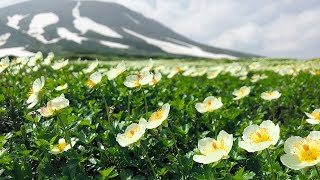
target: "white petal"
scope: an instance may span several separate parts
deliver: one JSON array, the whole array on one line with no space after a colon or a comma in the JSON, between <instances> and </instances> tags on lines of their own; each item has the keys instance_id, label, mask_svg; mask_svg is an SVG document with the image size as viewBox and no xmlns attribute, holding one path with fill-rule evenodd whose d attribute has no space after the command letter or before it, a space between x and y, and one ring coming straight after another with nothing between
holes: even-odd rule
<instances>
[{"instance_id":1,"label":"white petal","mask_svg":"<svg viewBox=\"0 0 320 180\"><path fill-rule=\"evenodd\" d=\"M253 125L247 126L244 130L243 134L242 139L247 142L250 142L250 135L258 129L260 128L258 125L254 124Z\"/></svg>"},{"instance_id":2,"label":"white petal","mask_svg":"<svg viewBox=\"0 0 320 180\"><path fill-rule=\"evenodd\" d=\"M38 100L38 93L32 93L29 97L27 101L28 104L34 102L37 98Z\"/></svg>"},{"instance_id":3,"label":"white petal","mask_svg":"<svg viewBox=\"0 0 320 180\"><path fill-rule=\"evenodd\" d=\"M203 102L204 103L211 101L215 101L217 99L213 96L208 96L210 97L206 97Z\"/></svg>"},{"instance_id":4,"label":"white petal","mask_svg":"<svg viewBox=\"0 0 320 180\"><path fill-rule=\"evenodd\" d=\"M305 112L305 113L310 119L314 119L314 116L312 114Z\"/></svg>"},{"instance_id":5,"label":"white petal","mask_svg":"<svg viewBox=\"0 0 320 180\"><path fill-rule=\"evenodd\" d=\"M34 107L38 102L39 101L37 97L35 100L34 98L34 101L26 108L30 109Z\"/></svg>"},{"instance_id":6,"label":"white petal","mask_svg":"<svg viewBox=\"0 0 320 180\"><path fill-rule=\"evenodd\" d=\"M206 154L206 149L210 149L211 148L211 144L214 140L214 139L207 137L205 138L204 138L198 141L198 148L202 154Z\"/></svg>"},{"instance_id":7,"label":"white petal","mask_svg":"<svg viewBox=\"0 0 320 180\"><path fill-rule=\"evenodd\" d=\"M245 142L246 141L240 141L238 145L240 148L244 149L249 152L255 152L252 148L250 144Z\"/></svg>"},{"instance_id":8,"label":"white petal","mask_svg":"<svg viewBox=\"0 0 320 180\"><path fill-rule=\"evenodd\" d=\"M320 122L319 120L311 119L306 119L306 121L310 124L319 124Z\"/></svg>"},{"instance_id":9,"label":"white petal","mask_svg":"<svg viewBox=\"0 0 320 180\"><path fill-rule=\"evenodd\" d=\"M199 113L203 113L207 111L204 104L202 103L196 103L195 107L196 109Z\"/></svg>"},{"instance_id":10,"label":"white petal","mask_svg":"<svg viewBox=\"0 0 320 180\"><path fill-rule=\"evenodd\" d=\"M55 147L51 149L50 152L52 154L59 154L60 152L58 148L59 147Z\"/></svg>"},{"instance_id":11,"label":"white petal","mask_svg":"<svg viewBox=\"0 0 320 180\"><path fill-rule=\"evenodd\" d=\"M300 162L292 155L290 154L286 154L282 156L281 155L280 159L283 164L288 167L292 169L297 170L304 168L304 166L301 166Z\"/></svg>"},{"instance_id":12,"label":"white petal","mask_svg":"<svg viewBox=\"0 0 320 180\"><path fill-rule=\"evenodd\" d=\"M68 146L67 144L63 151L67 151L67 150L71 149L71 147L69 143Z\"/></svg>"},{"instance_id":13,"label":"white petal","mask_svg":"<svg viewBox=\"0 0 320 180\"><path fill-rule=\"evenodd\" d=\"M217 150L213 152L205 156L206 155L195 155L193 156L193 160L199 163L207 164L219 161L221 158L222 160L223 154L224 156L224 151L222 150Z\"/></svg>"},{"instance_id":14,"label":"white petal","mask_svg":"<svg viewBox=\"0 0 320 180\"><path fill-rule=\"evenodd\" d=\"M129 145L130 143L131 145L131 141L130 141L126 138L122 135L124 134L117 134L116 141L121 145L119 146L125 147Z\"/></svg>"},{"instance_id":15,"label":"white petal","mask_svg":"<svg viewBox=\"0 0 320 180\"><path fill-rule=\"evenodd\" d=\"M232 147L233 143L233 136L232 134L228 134L226 131L222 130L223 131L220 131L217 137L217 141L221 140L219 139L223 140L228 149L227 150L226 154L224 155L227 155L230 151Z\"/></svg>"},{"instance_id":16,"label":"white petal","mask_svg":"<svg viewBox=\"0 0 320 180\"><path fill-rule=\"evenodd\" d=\"M320 131L314 131L310 132L310 133L307 137L315 140L319 140L320 138Z\"/></svg>"},{"instance_id":17,"label":"white petal","mask_svg":"<svg viewBox=\"0 0 320 180\"><path fill-rule=\"evenodd\" d=\"M298 136L293 136L289 138L285 141L284 146L284 151L288 154L290 154L292 149L293 149L293 145L298 142L302 140L304 138L302 138Z\"/></svg>"}]
</instances>

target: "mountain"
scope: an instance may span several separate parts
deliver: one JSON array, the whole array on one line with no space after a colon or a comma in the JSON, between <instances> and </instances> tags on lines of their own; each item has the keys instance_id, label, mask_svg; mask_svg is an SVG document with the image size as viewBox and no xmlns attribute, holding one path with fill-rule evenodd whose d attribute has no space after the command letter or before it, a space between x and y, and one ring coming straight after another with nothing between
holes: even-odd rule
<instances>
[{"instance_id":1,"label":"mountain","mask_svg":"<svg viewBox=\"0 0 320 180\"><path fill-rule=\"evenodd\" d=\"M187 56L209 58L226 58L230 59L258 57L254 55L204 45L191 40L173 31L155 20L146 17L121 5L109 2L91 1L83 1L79 2L71 0L33 0L2 8L0 10L0 56L9 55L30 55L39 50L45 53L52 51L58 54L89 54L137 56L163 56L168 57Z\"/></svg>"}]
</instances>

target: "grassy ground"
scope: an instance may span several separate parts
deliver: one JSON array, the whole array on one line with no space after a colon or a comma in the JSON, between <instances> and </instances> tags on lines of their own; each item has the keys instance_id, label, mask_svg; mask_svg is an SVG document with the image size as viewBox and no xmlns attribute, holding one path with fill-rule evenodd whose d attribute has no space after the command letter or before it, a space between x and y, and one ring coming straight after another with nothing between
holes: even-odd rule
<instances>
[{"instance_id":1,"label":"grassy ground","mask_svg":"<svg viewBox=\"0 0 320 180\"><path fill-rule=\"evenodd\" d=\"M320 76L315 73L319 66L319 60L307 61L285 60L253 60L244 60L240 61L176 60L166 60L154 61L152 67L149 61L134 60L126 62L127 70L114 80L110 81L104 75L102 81L93 88L89 88L86 84L91 73L83 74L83 69L88 67L88 62L72 62L57 71L48 66L39 64L39 68L24 66L15 74L13 64L0 74L0 139L0 147L3 151L0 155L0 172L2 179L90 179L94 178L137 179L150 179L154 176L164 179L227 179L230 172L232 179L271 179L274 170L276 179L317 179L316 171L310 167L298 171L289 169L281 163L280 156L284 154L284 141L291 136L305 137L311 131L320 129L320 125L307 124L305 113L320 107L319 91L320 83ZM269 148L271 165L266 151L250 153L240 148L238 144L246 127L252 124L258 124L269 119L280 126L280 138L277 144ZM140 142L140 146L121 147L116 140L117 133L122 133L132 123L137 122L142 116L146 119L164 103L169 103L171 107L167 124L151 130L147 130ZM215 138L221 129L233 135L234 143L228 158L208 165L196 163L192 158L197 151L198 141L205 137ZM137 71L149 65L152 72L161 71L162 79L154 86L147 85L139 88L128 88L122 84L128 75L137 73ZM46 105L48 101L63 94L70 102L69 107L60 110L50 117L42 117L36 110ZM27 108L28 93L34 80L42 76L46 77L44 88L39 95L40 101L31 109ZM223 107L210 113L200 114L194 105L209 96L221 97ZM51 146L58 143L58 139L64 138L68 141L71 137L79 139L72 148L57 155L50 153ZM251 86L251 92L247 97L236 101L232 92L243 86ZM265 101L260 96L263 92L276 90L281 93L281 98L271 101ZM102 74L118 61L116 61L100 63L94 72L100 69ZM219 75L213 79L208 79L206 73L220 69ZM265 75L267 78L252 82L253 75ZM57 86L68 83L68 88L61 91L54 90ZM178 71L171 79L166 76L174 71ZM189 75L187 71L192 71Z\"/></svg>"}]
</instances>

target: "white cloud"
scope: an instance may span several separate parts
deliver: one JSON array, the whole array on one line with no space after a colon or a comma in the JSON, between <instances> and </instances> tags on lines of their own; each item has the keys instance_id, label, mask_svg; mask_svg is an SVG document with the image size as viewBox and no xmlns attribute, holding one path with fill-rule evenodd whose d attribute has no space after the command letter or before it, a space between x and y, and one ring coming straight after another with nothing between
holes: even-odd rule
<instances>
[{"instance_id":1,"label":"white cloud","mask_svg":"<svg viewBox=\"0 0 320 180\"><path fill-rule=\"evenodd\" d=\"M161 22L176 31L194 40L215 46L254 53L268 56L281 57L311 58L320 56L318 49L320 42L319 33L320 19L320 4L318 0L310 0L306 1L294 0L277 1L267 0L256 1L252 0L226 0L222 1L218 0L181 0L177 1L167 0L155 0L151 3L146 0L102 0L100 1L116 2L141 13L148 17L155 19Z\"/></svg>"},{"instance_id":2,"label":"white cloud","mask_svg":"<svg viewBox=\"0 0 320 180\"><path fill-rule=\"evenodd\" d=\"M253 51L259 54L263 54L280 57L313 57L320 56L318 49L320 41L320 23L320 8L314 8L297 13L283 14L269 22L261 24L250 23L232 28L220 34L217 38L213 38L210 43L211 44L232 49L238 49L244 51L253 52Z\"/></svg>"}]
</instances>

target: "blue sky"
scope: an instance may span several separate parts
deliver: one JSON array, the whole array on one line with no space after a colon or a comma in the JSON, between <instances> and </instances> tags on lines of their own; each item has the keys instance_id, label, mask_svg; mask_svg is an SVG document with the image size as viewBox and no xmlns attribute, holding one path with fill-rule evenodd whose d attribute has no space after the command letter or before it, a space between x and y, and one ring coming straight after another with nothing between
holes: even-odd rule
<instances>
[{"instance_id":1,"label":"blue sky","mask_svg":"<svg viewBox=\"0 0 320 180\"><path fill-rule=\"evenodd\" d=\"M263 55L275 57L309 58L320 57L320 0L283 0L279 1L271 0L192 0L102 0L100 1L116 2L141 13L148 17L155 19L179 33L194 40L214 46ZM0 0L0 7L15 3L22 0Z\"/></svg>"}]
</instances>

